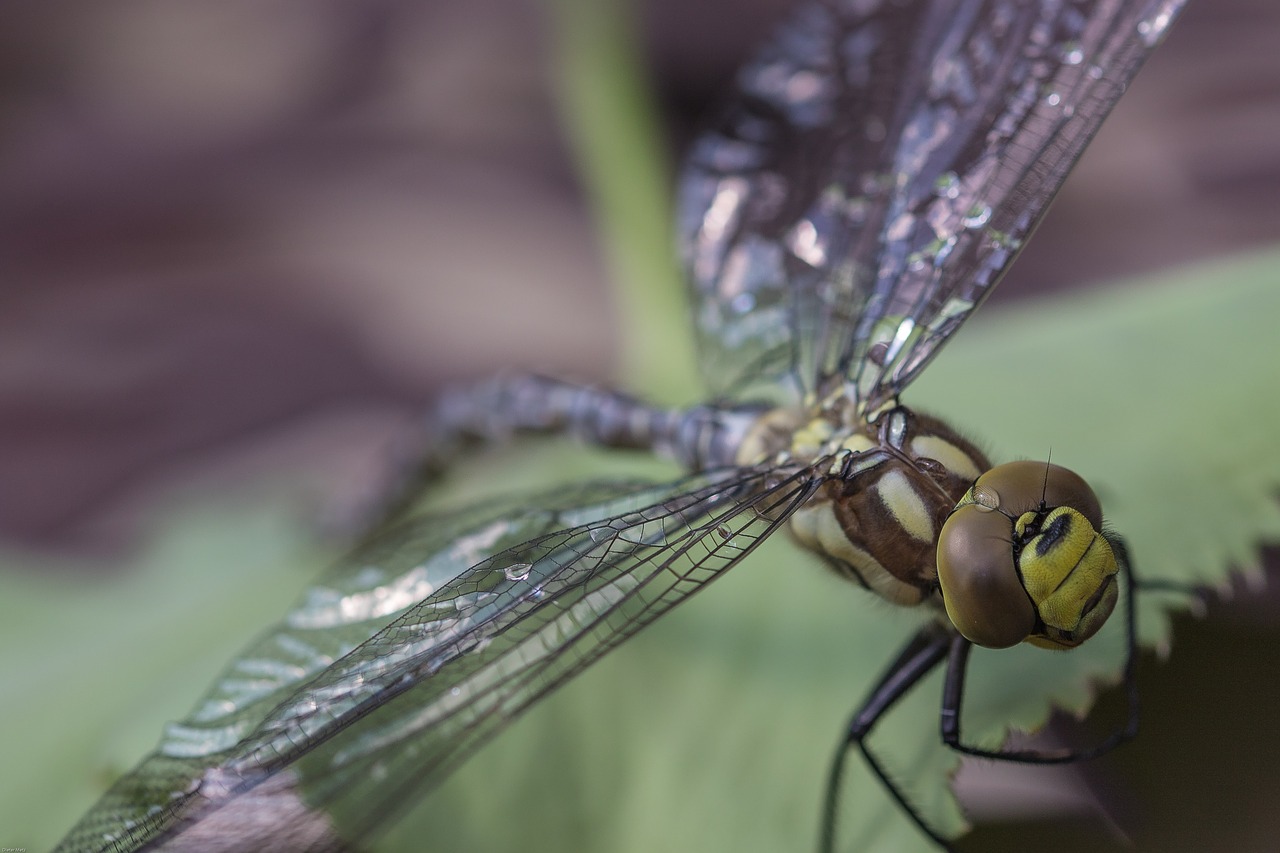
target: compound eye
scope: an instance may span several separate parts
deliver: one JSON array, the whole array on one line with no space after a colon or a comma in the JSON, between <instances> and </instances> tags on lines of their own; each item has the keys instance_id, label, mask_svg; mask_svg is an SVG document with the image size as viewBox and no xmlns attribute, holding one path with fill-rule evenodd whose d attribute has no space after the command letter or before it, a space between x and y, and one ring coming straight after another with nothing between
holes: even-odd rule
<instances>
[{"instance_id":1,"label":"compound eye","mask_svg":"<svg viewBox=\"0 0 1280 853\"><path fill-rule=\"evenodd\" d=\"M962 635L974 643L989 648L1006 648L1026 640L1036 628L1036 614L1031 601L1022 585L1014 560L1011 520L1002 513L976 503L961 504L948 518L939 537L937 557L939 580L948 617Z\"/></svg>"},{"instance_id":2,"label":"compound eye","mask_svg":"<svg viewBox=\"0 0 1280 853\"><path fill-rule=\"evenodd\" d=\"M975 498L984 503L983 492L987 495L986 504L994 496L994 505L1011 518L1016 518L1027 512L1035 511L1041 507L1071 507L1085 517L1096 531L1102 528L1102 514L1100 504L1094 492L1085 480L1071 470L1054 464L1031 461L1016 461L997 466L979 477L974 486Z\"/></svg>"}]
</instances>

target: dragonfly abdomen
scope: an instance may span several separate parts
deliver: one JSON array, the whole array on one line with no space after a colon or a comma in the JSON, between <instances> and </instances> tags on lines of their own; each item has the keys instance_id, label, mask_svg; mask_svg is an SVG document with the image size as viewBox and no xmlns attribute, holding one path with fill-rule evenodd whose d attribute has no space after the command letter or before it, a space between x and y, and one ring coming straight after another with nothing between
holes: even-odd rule
<instances>
[{"instance_id":1,"label":"dragonfly abdomen","mask_svg":"<svg viewBox=\"0 0 1280 853\"><path fill-rule=\"evenodd\" d=\"M703 404L686 409L668 409L652 406L615 391L533 375L502 376L473 385L456 387L442 394L430 415L429 430L438 445L447 446L463 439L500 442L517 434L566 434L586 443L610 447L650 450L680 463L691 472L732 464L745 434L766 407L761 406L717 407Z\"/></svg>"}]
</instances>

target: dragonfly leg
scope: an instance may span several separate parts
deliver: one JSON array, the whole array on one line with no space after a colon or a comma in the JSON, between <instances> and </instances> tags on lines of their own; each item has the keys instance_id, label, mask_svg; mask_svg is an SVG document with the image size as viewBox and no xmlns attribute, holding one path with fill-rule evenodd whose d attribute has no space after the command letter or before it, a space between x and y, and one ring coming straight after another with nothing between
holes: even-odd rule
<instances>
[{"instance_id":1,"label":"dragonfly leg","mask_svg":"<svg viewBox=\"0 0 1280 853\"><path fill-rule=\"evenodd\" d=\"M1096 745L1081 749L1006 749L988 750L963 743L960 729L965 675L971 644L959 637L952 641L949 653L940 722L943 742L963 754L984 758L1030 764L1058 764L1090 759L1102 755L1136 735L1139 723L1139 695L1136 679L1136 667L1138 654L1136 592L1147 585L1136 580L1128 558L1127 550L1121 540L1114 538L1111 544L1116 551L1121 573L1125 583L1126 658L1123 670L1123 682L1128 701L1128 713L1126 723Z\"/></svg>"},{"instance_id":2,"label":"dragonfly leg","mask_svg":"<svg viewBox=\"0 0 1280 853\"><path fill-rule=\"evenodd\" d=\"M836 815L846 759L852 747L858 748L871 771L912 821L943 849L950 849L949 842L928 824L885 770L867 743L867 739L876 724L888 710L946 657L951 642L949 634L936 625L929 624L915 634L885 671L862 705L850 719L832 762L824 799L819 846L820 853L831 853L835 850Z\"/></svg>"}]
</instances>

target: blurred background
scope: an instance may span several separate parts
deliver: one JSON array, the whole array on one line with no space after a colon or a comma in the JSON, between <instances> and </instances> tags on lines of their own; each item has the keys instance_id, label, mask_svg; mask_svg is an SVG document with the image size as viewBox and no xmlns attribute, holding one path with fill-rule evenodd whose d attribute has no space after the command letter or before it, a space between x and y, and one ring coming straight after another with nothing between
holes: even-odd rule
<instances>
[{"instance_id":1,"label":"blurred background","mask_svg":"<svg viewBox=\"0 0 1280 853\"><path fill-rule=\"evenodd\" d=\"M0 537L25 546L107 554L131 546L152 497L172 478L302 467L317 477L316 491L332 496L359 487L359 474L439 383L516 364L593 379L610 377L617 323L594 223L559 123L551 70L555 59L546 9L531 1L112 3L14 0L0 34L0 276ZM1218 0L1191 6L1100 135L995 300L1014 300L1264 244L1280 234L1280 58L1268 47L1280 24L1280 9L1265 0ZM650 0L635 4L636 30L666 124L671 161L738 66L787 4L781 0Z\"/></svg>"},{"instance_id":2,"label":"blurred background","mask_svg":"<svg viewBox=\"0 0 1280 853\"><path fill-rule=\"evenodd\" d=\"M619 323L597 226L562 126L555 80L555 44L547 7L527 0L444 2L310 0L98 3L91 0L9 0L0 30L0 532L5 550L34 556L5 562L5 573L60 572L124 577L174 492L282 479L303 483L304 504L318 515L360 503L379 483L388 451L438 385L514 365L599 381L613 377ZM1268 0L1193 2L1075 171L1040 231L995 296L993 305L1270 244L1280 235L1280 53L1280 7ZM635 0L635 35L657 97L671 163L742 61L789 4L784 0ZM1274 646L1273 607L1263 602L1218 609L1194 646L1210 667L1242 650ZM1173 689L1195 675L1165 669ZM1258 715L1278 712L1279 700L1255 707ZM1192 652L1174 664L1193 669Z\"/></svg>"}]
</instances>

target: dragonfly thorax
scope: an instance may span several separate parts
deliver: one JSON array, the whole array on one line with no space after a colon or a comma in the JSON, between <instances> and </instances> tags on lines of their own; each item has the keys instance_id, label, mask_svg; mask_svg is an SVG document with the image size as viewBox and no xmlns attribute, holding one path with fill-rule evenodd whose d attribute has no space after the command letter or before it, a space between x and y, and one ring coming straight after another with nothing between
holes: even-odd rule
<instances>
[{"instance_id":1,"label":"dragonfly thorax","mask_svg":"<svg viewBox=\"0 0 1280 853\"><path fill-rule=\"evenodd\" d=\"M945 521L972 484L989 465L983 453L939 419L914 413L899 405L874 420L841 430L834 429L820 446L823 452L836 454L838 471L790 521L791 532L802 545L820 554L834 570L895 604L913 606L929 602L938 607L937 542ZM792 452L798 455L809 450L821 429L809 424L795 436Z\"/></svg>"}]
</instances>

